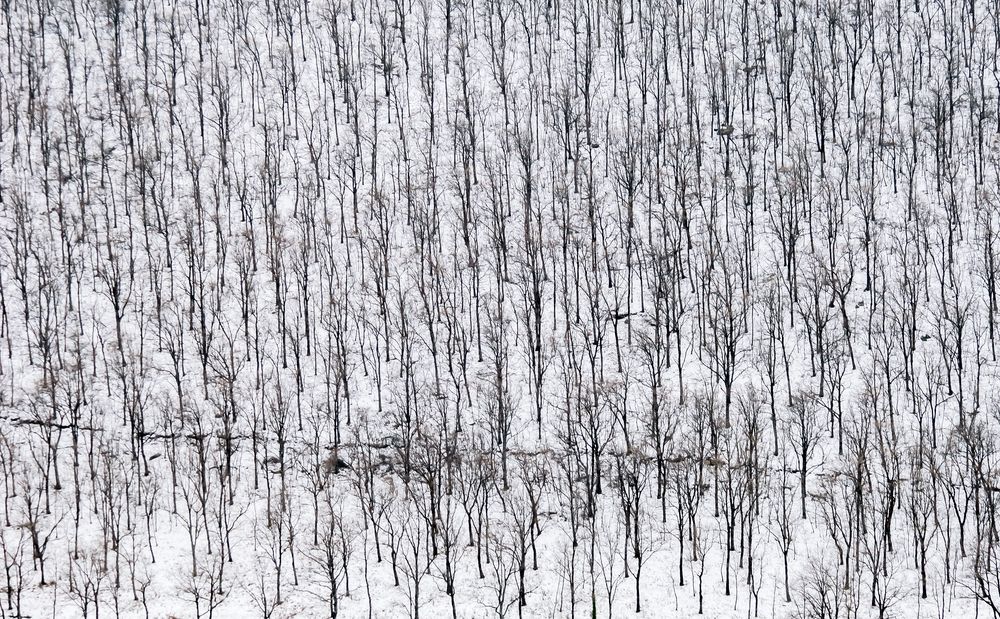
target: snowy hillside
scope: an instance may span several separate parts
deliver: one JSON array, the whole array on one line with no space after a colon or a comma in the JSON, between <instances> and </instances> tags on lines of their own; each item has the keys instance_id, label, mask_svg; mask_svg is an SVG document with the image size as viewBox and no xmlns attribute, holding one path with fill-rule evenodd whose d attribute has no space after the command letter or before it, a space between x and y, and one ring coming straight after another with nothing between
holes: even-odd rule
<instances>
[{"instance_id":1,"label":"snowy hillside","mask_svg":"<svg viewBox=\"0 0 1000 619\"><path fill-rule=\"evenodd\" d=\"M0 470L2 481L0 617L689 617L1000 617L1000 187L1000 6L974 1L310 0L6 0L0 3Z\"/></svg>"}]
</instances>

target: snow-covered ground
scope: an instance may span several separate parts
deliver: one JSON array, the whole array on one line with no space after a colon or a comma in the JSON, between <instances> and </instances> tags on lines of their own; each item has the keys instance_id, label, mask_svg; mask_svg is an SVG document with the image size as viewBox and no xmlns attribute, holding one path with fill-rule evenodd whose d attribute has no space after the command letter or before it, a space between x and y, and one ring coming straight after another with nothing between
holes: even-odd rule
<instances>
[{"instance_id":1,"label":"snow-covered ground","mask_svg":"<svg viewBox=\"0 0 1000 619\"><path fill-rule=\"evenodd\" d=\"M996 353L1000 251L997 58L1000 12L988 2L653 2L613 0L78 0L58 2L11 0L0 4L0 457L4 487L0 608L3 617L436 617L1000 617L1000 381Z\"/></svg>"}]
</instances>

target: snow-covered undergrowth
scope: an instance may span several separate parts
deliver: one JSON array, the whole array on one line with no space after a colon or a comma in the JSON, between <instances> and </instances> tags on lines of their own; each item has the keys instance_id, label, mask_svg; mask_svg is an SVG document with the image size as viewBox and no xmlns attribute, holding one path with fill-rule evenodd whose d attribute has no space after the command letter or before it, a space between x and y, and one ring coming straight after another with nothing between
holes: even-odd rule
<instances>
[{"instance_id":1,"label":"snow-covered undergrowth","mask_svg":"<svg viewBox=\"0 0 1000 619\"><path fill-rule=\"evenodd\" d=\"M269 617L524 616L903 617L1000 616L1000 418L996 334L1000 248L997 67L1000 15L993 2L498 0L9 0L0 6L0 470L3 479L1 605L3 617Z\"/></svg>"}]
</instances>

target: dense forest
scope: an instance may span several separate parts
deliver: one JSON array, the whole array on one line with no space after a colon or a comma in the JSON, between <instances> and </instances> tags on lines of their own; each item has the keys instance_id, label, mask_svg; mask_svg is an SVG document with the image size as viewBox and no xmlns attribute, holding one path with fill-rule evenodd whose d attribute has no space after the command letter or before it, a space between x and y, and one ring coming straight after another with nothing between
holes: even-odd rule
<instances>
[{"instance_id":1,"label":"dense forest","mask_svg":"<svg viewBox=\"0 0 1000 619\"><path fill-rule=\"evenodd\" d=\"M1000 294L1000 3L993 0L36 0L0 0L0 617L787 617L791 618L1000 617Z\"/></svg>"}]
</instances>

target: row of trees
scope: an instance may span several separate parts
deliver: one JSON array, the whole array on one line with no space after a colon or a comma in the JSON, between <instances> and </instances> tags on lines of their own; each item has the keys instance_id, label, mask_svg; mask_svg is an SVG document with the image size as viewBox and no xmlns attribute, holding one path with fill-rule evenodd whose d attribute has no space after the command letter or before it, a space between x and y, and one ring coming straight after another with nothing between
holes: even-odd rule
<instances>
[{"instance_id":1,"label":"row of trees","mask_svg":"<svg viewBox=\"0 0 1000 619\"><path fill-rule=\"evenodd\" d=\"M607 616L639 613L842 618L967 613L1000 617L1000 463L997 340L1000 222L997 77L1000 13L991 2L635 2L595 0L46 1L9 0L0 10L0 468L4 486L0 607L6 616L227 616L248 610L261 616Z\"/></svg>"}]
</instances>

